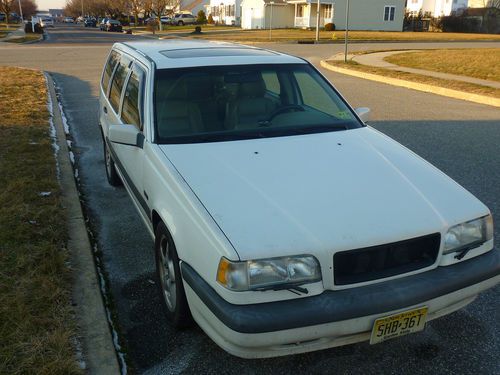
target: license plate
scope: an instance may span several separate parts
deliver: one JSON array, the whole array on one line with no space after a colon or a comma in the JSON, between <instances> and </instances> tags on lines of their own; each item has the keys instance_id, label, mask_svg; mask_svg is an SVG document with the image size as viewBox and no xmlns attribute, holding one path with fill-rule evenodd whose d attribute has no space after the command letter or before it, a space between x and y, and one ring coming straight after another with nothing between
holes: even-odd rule
<instances>
[{"instance_id":1,"label":"license plate","mask_svg":"<svg viewBox=\"0 0 500 375\"><path fill-rule=\"evenodd\" d=\"M424 329L426 321L427 307L419 307L421 308L414 309L390 316L377 319L374 323L371 335L370 344L375 344L394 338L399 337L404 335L421 331Z\"/></svg>"}]
</instances>

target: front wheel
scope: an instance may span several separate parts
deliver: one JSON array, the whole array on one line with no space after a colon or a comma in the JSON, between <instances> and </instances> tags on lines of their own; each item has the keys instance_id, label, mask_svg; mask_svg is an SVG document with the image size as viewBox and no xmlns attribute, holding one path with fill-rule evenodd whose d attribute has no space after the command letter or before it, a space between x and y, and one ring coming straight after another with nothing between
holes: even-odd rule
<instances>
[{"instance_id":1,"label":"front wheel","mask_svg":"<svg viewBox=\"0 0 500 375\"><path fill-rule=\"evenodd\" d=\"M192 319L186 298L181 276L179 260L173 241L164 223L160 222L155 233L155 246L156 268L160 285L161 298L166 308L168 317L174 327L179 328L189 327L192 323Z\"/></svg>"},{"instance_id":2,"label":"front wheel","mask_svg":"<svg viewBox=\"0 0 500 375\"><path fill-rule=\"evenodd\" d=\"M104 151L104 155L106 174L108 182L111 186L119 186L123 183L122 182L116 170L116 167L113 159L106 143L105 141L103 144Z\"/></svg>"},{"instance_id":3,"label":"front wheel","mask_svg":"<svg viewBox=\"0 0 500 375\"><path fill-rule=\"evenodd\" d=\"M179 21L178 24L178 26L183 26L184 24L184 22L183 21Z\"/></svg>"}]
</instances>

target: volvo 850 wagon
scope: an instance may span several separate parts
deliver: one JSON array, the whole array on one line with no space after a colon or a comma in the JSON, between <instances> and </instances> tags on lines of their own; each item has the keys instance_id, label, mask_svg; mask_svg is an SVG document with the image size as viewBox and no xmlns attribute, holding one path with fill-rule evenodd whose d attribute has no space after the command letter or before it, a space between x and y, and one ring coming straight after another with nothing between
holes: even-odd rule
<instances>
[{"instance_id":1,"label":"volvo 850 wagon","mask_svg":"<svg viewBox=\"0 0 500 375\"><path fill-rule=\"evenodd\" d=\"M185 41L115 43L110 52L101 79L99 118L103 136L106 171L110 185L124 185L154 241L158 277L166 314L174 326L185 326L193 319L220 347L237 356L250 358L278 356L327 348L367 340L373 344L423 330L427 322L466 306L481 292L500 282L500 252L493 249L493 219L487 207L452 179L398 143L365 124L369 112L366 108L354 109L312 65L303 59L264 49L224 43Z\"/></svg>"}]
</instances>

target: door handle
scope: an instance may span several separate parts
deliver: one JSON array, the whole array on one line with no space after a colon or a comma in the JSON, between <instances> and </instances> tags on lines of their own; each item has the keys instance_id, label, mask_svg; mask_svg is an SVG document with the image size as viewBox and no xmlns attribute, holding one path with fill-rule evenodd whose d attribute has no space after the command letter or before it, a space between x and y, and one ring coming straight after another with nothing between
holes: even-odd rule
<instances>
[{"instance_id":1,"label":"door handle","mask_svg":"<svg viewBox=\"0 0 500 375\"><path fill-rule=\"evenodd\" d=\"M103 108L104 113L106 113L107 115L108 111L106 106L105 105Z\"/></svg>"}]
</instances>

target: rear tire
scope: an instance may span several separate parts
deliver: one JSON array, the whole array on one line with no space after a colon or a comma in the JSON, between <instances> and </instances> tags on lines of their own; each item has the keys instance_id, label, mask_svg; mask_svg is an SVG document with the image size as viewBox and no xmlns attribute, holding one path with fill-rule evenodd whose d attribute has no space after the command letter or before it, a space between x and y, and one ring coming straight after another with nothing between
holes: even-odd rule
<instances>
[{"instance_id":1,"label":"rear tire","mask_svg":"<svg viewBox=\"0 0 500 375\"><path fill-rule=\"evenodd\" d=\"M184 24L184 22L183 21L179 21L178 24L178 26L183 26Z\"/></svg>"},{"instance_id":2,"label":"rear tire","mask_svg":"<svg viewBox=\"0 0 500 375\"><path fill-rule=\"evenodd\" d=\"M122 182L116 170L116 167L113 159L107 145L105 141L103 143L105 167L107 179L109 184L116 187L122 185Z\"/></svg>"},{"instance_id":3,"label":"rear tire","mask_svg":"<svg viewBox=\"0 0 500 375\"><path fill-rule=\"evenodd\" d=\"M185 294L180 269L179 259L171 236L163 222L159 222L155 232L155 246L156 268L157 273L160 284L159 290L161 299L165 306L168 318L174 327L179 328L185 328L191 326L193 322Z\"/></svg>"}]
</instances>

